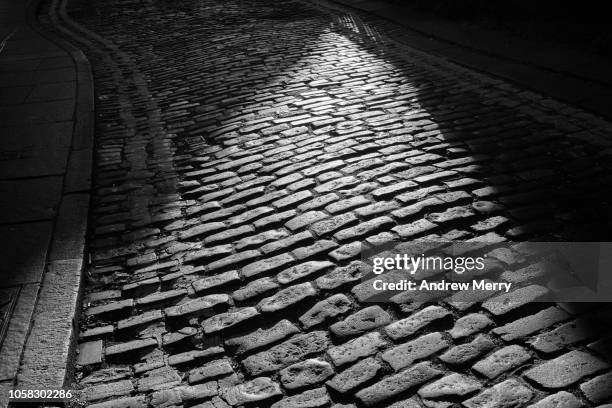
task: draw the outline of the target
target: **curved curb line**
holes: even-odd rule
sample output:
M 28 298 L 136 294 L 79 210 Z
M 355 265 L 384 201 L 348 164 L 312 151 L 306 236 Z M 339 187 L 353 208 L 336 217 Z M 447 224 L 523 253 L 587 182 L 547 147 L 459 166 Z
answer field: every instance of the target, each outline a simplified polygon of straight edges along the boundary
M 76 89 L 71 146 L 64 178 L 63 193 L 55 224 L 45 271 L 39 292 L 29 336 L 24 347 L 23 355 L 17 378 L 17 389 L 51 389 L 70 388 L 74 374 L 76 341 L 78 329 L 78 317 L 82 285 L 82 275 L 86 259 L 86 242 L 93 161 L 94 129 L 94 99 L 93 78 L 89 62 L 82 51 L 52 33 L 43 30 L 37 23 L 36 14 L 42 0 L 31 0 L 26 6 L 26 22 L 38 34 L 64 50 L 73 59 L 76 75 Z M 53 7 L 49 14 L 56 13 Z

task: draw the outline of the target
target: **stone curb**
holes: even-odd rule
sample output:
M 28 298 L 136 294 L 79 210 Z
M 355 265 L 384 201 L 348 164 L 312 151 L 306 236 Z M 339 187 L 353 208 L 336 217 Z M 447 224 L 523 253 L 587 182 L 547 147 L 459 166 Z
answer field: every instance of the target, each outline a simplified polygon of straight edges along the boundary
M 566 73 L 561 70 L 554 70 L 527 62 L 518 60 L 511 55 L 500 53 L 492 53 L 474 46 L 470 46 L 462 42 L 451 40 L 423 30 L 381 11 L 377 8 L 369 7 L 361 2 L 355 2 L 348 0 L 325 0 L 354 11 L 369 14 L 398 25 L 413 32 L 410 37 L 398 39 L 398 41 L 416 49 L 441 57 L 460 65 L 497 77 L 542 94 L 554 97 L 562 101 L 608 119 L 612 119 L 612 109 L 606 100 L 612 93 L 612 89 L 601 86 L 596 79 L 590 79 Z M 321 0 L 308 0 L 316 3 Z M 583 92 L 572 92 L 576 90 L 583 90 Z
M 21 363 L 17 378 L 17 389 L 59 389 L 70 385 L 73 377 L 83 268 L 86 263 L 86 239 L 93 163 L 94 127 L 94 103 L 93 78 L 89 62 L 82 51 L 52 33 L 44 31 L 37 23 L 36 14 L 42 0 L 31 0 L 26 7 L 26 21 L 33 30 L 66 51 L 74 61 L 77 79 L 77 89 L 71 145 L 63 187 L 63 194 L 53 233 L 45 271 L 39 291 L 29 335 L 25 344 Z M 50 12 L 56 13 L 53 7 Z

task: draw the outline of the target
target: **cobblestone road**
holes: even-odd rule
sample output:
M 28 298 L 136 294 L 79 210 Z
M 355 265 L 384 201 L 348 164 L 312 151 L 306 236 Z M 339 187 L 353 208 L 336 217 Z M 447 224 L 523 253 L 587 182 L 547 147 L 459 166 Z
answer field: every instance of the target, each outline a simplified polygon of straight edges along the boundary
M 433 238 L 497 241 L 532 239 L 602 240 L 609 236 L 611 125 L 588 114 L 440 60 L 402 45 L 403 30 L 332 6 L 284 0 L 196 0 L 154 1 L 97 0 L 70 6 L 76 24 L 62 23 L 92 62 L 95 71 L 97 160 L 90 240 L 91 263 L 81 325 L 78 383 L 92 407 L 194 406 L 212 408 L 247 405 L 261 407 L 449 407 L 459 403 L 469 408 L 596 406 L 612 399 L 612 375 L 609 371 L 610 348 L 604 332 L 611 317 L 607 308 L 534 303 L 534 286 L 519 290 L 508 307 L 487 307 L 481 303 L 456 304 L 433 294 L 416 302 L 401 296 L 386 304 L 366 303 L 359 252 L 361 240 Z M 60 6 L 57 1 L 44 10 L 43 21 Z M 508 270 L 522 267 L 506 259 Z

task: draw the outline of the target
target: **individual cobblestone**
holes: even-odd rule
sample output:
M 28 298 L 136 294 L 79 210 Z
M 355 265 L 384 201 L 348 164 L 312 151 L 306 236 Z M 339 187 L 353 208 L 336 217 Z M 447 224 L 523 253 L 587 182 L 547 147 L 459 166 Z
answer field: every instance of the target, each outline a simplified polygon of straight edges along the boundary
M 243 360 L 244 368 L 252 375 L 256 375 L 276 370 L 297 362 L 310 355 L 324 351 L 328 345 L 328 340 L 324 332 L 320 331 L 299 335 L 267 350 L 254 355 L 250 356 Z
M 318 274 L 334 266 L 333 263 L 326 261 L 307 261 L 307 262 L 294 266 L 279 273 L 277 277 L 278 282 L 285 285 L 304 278 L 311 278 L 313 275 Z
M 476 380 L 467 376 L 456 373 L 453 373 L 424 386 L 418 390 L 418 394 L 423 398 L 442 399 L 446 398 L 461 397 L 472 393 L 482 388 L 482 385 Z
M 222 359 L 210 362 L 190 371 L 188 380 L 190 384 L 198 383 L 204 381 L 216 378 L 217 377 L 233 373 L 233 369 L 231 365 L 229 360 L 225 359 Z
M 208 291 L 212 289 L 226 287 L 236 283 L 240 281 L 240 278 L 238 272 L 234 270 L 225 272 L 212 276 L 205 278 L 192 282 L 192 286 L 195 292 L 198 293 Z
M 450 316 L 450 312 L 442 307 L 434 306 L 430 306 L 406 318 L 393 323 L 387 326 L 385 330 L 388 336 L 395 340 L 409 336 L 438 320 L 443 319 Z
M 251 278 L 260 274 L 266 274 L 280 269 L 296 261 L 291 255 L 285 253 L 277 255 L 251 263 L 243 267 L 241 270 L 241 275 L 247 278 Z
M 307 298 L 312 297 L 316 295 L 316 291 L 312 284 L 307 282 L 307 283 L 300 284 L 288 287 L 279 291 L 274 295 L 264 299 L 258 304 L 262 312 L 274 312 L 282 310 L 294 305 L 302 301 Z
M 491 350 L 495 348 L 495 344 L 491 338 L 482 334 L 476 337 L 475 339 L 470 342 L 454 346 L 440 356 L 441 360 L 448 364 L 455 365 L 461 365 L 473 360 Z
M 316 304 L 299 318 L 300 321 L 305 328 L 309 328 L 322 323 L 332 318 L 345 313 L 351 309 L 351 301 L 344 294 L 336 294 Z
M 225 341 L 226 346 L 236 347 L 236 352 L 240 354 L 272 344 L 289 336 L 299 332 L 297 327 L 287 320 L 282 320 L 268 329 L 264 329 L 260 328 L 255 331 L 245 335 L 241 335 L 230 338 Z
M 389 323 L 391 319 L 390 315 L 388 313 L 378 306 L 371 306 L 361 310 L 354 314 L 349 316 L 345 319 L 330 326 L 330 330 L 336 337 L 341 339 L 358 335 Z
M 511 345 L 498 350 L 472 366 L 472 369 L 490 379 L 494 378 L 507 371 L 515 368 L 529 361 L 532 357 L 528 351 L 522 347 L 517 345 Z
M 286 397 L 272 405 L 271 408 L 315 408 L 327 406 L 331 400 L 324 387 L 323 387 L 312 390 L 309 390 L 297 395 Z
M 324 361 L 315 359 L 308 359 L 302 362 L 294 364 L 280 371 L 280 383 L 287 389 L 292 390 L 299 389 L 319 384 L 334 374 L 333 369 L 330 364 Z
M 440 375 L 440 371 L 434 368 L 428 362 L 424 362 L 415 365 L 408 369 L 397 374 L 387 377 L 381 381 L 369 387 L 363 389 L 355 395 L 361 402 L 367 406 L 378 406 L 381 402 L 400 394 L 410 389 L 420 385 Z
M 527 316 L 505 325 L 494 329 L 493 332 L 507 341 L 523 338 L 529 335 L 546 328 L 554 324 L 569 318 L 569 314 L 562 310 L 556 307 L 551 307 L 530 316 Z
M 243 302 L 259 296 L 269 292 L 279 287 L 278 283 L 274 282 L 270 277 L 265 277 L 253 281 L 232 293 L 232 296 L 236 301 Z
M 509 379 L 486 390 L 476 396 L 469 399 L 462 404 L 469 408 L 507 408 L 525 405 L 533 398 L 534 394 L 529 388 L 514 379 Z
M 457 319 L 453 327 L 448 333 L 455 339 L 463 338 L 472 334 L 480 332 L 481 330 L 493 325 L 493 321 L 484 314 L 474 313 L 473 314 L 469 314 Z M 497 334 L 502 333 L 496 329 L 493 331 Z
M 373 358 L 367 358 L 358 362 L 335 376 L 330 380 L 326 382 L 327 386 L 342 394 L 346 394 L 361 386 L 363 384 L 375 379 L 376 377 L 384 368 L 382 364 Z
M 368 265 L 359 261 L 354 261 L 344 267 L 338 267 L 321 277 L 317 278 L 315 282 L 320 289 L 332 290 L 345 285 L 359 281 L 362 277 L 368 273 L 370 269 Z
M 532 348 L 545 353 L 552 353 L 563 349 L 568 346 L 584 340 L 595 335 L 600 330 L 596 326 L 594 321 L 588 317 L 568 322 L 548 332 L 539 335 L 529 341 Z
M 608 364 L 585 352 L 574 350 L 560 356 L 556 358 L 542 363 L 526 371 L 525 376 L 543 387 L 551 389 L 558 389 L 565 388 L 585 377 L 605 368 L 609 367 Z
M 483 303 L 483 308 L 495 315 L 503 315 L 536 300 L 540 299 L 548 293 L 547 289 L 538 285 L 530 285 L 505 294 L 500 295 L 489 299 Z
M 369 356 L 377 352 L 387 346 L 387 344 L 378 332 L 371 332 L 347 342 L 341 345 L 332 347 L 327 350 L 327 353 L 336 366 L 340 366 L 349 363 L 354 362 L 363 357 Z
M 423 359 L 430 356 L 435 353 L 448 347 L 450 344 L 439 331 L 434 333 L 426 334 L 414 340 L 391 349 L 383 353 L 382 358 L 392 366 L 397 371 L 408 366 L 412 365 L 415 361 Z
M 164 310 L 166 316 L 171 317 L 177 317 L 189 315 L 200 315 L 212 312 L 213 308 L 221 305 L 225 305 L 229 304 L 229 296 L 222 294 L 212 294 L 199 298 L 190 300 L 179 305 L 170 307 Z
M 528 406 L 530 408 L 579 408 L 585 406 L 577 397 L 570 393 L 565 391 L 560 391 L 560 392 L 546 397 L 542 399 L 536 403 Z
M 229 312 L 217 314 L 203 321 L 202 326 L 205 333 L 209 334 L 222 331 L 228 329 L 252 319 L 260 315 L 256 308 L 250 307 L 245 308 L 236 310 Z
M 266 377 L 259 377 L 249 381 L 229 388 L 224 390 L 221 395 L 229 405 L 233 406 L 242 405 L 246 403 L 251 403 L 265 401 L 275 397 L 281 395 L 280 386 L 276 383 Z
M 597 404 L 602 403 L 612 398 L 612 373 L 602 375 L 598 376 L 580 385 L 580 389 L 590 402 Z

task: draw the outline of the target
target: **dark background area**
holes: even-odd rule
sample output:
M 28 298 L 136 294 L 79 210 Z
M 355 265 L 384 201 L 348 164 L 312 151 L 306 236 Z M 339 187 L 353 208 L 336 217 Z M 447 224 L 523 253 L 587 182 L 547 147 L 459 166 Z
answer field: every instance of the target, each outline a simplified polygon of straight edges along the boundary
M 446 18 L 489 29 L 500 29 L 525 39 L 560 42 L 572 46 L 584 48 L 588 51 L 603 55 L 612 55 L 612 30 L 610 30 L 610 8 L 607 2 L 586 1 L 576 2 L 562 2 L 551 0 L 509 0 L 501 1 L 479 0 L 392 0 L 393 3 L 413 7 L 420 11 L 433 13 Z

